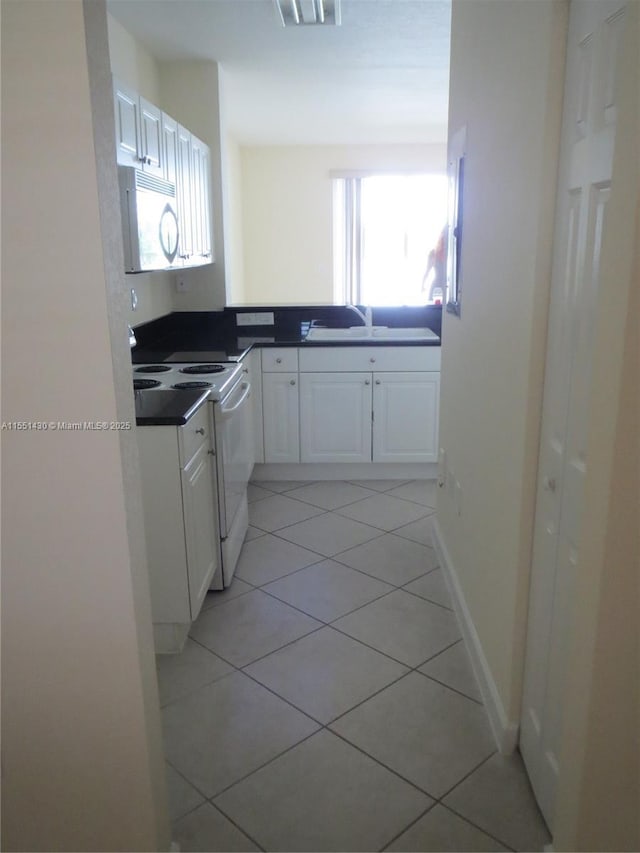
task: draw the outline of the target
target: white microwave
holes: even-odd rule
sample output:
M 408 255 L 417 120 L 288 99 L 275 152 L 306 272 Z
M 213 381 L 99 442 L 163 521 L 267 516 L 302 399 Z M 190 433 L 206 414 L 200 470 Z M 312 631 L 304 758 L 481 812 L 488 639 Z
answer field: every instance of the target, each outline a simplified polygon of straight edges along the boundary
M 125 272 L 132 273 L 168 269 L 182 265 L 177 263 L 179 239 L 179 223 L 177 213 L 176 190 L 175 184 L 144 172 L 134 167 L 118 166 L 125 261 Z

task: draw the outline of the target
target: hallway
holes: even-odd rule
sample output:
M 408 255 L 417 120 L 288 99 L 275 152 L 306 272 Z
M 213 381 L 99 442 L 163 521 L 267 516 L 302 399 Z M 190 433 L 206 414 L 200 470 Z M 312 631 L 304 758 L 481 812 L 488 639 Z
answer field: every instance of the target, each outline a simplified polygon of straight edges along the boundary
M 250 486 L 250 529 L 231 589 L 209 593 L 182 655 L 158 657 L 158 666 L 173 835 L 182 850 L 313 850 L 318 851 L 541 850 L 549 839 L 518 755 L 505 758 L 498 755 L 449 596 L 430 538 L 436 485 L 433 481 L 365 481 L 361 482 L 255 483 Z

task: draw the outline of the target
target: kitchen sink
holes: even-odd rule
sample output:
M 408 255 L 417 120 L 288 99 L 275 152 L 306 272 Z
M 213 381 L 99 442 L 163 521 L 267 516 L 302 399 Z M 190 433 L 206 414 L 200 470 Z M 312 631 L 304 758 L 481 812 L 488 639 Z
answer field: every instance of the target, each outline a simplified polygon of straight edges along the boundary
M 370 338 L 372 331 L 372 327 L 362 326 L 356 326 L 345 328 L 311 328 L 306 336 L 306 340 L 313 341 L 332 341 L 355 340 Z
M 376 341 L 430 341 L 439 340 L 438 336 L 428 328 L 399 328 L 379 326 L 357 326 L 345 328 L 310 328 L 305 340 L 332 342 L 369 340 Z
M 371 331 L 371 336 L 373 339 L 396 340 L 418 340 L 420 341 L 439 340 L 439 338 L 430 328 L 413 328 L 373 327 Z

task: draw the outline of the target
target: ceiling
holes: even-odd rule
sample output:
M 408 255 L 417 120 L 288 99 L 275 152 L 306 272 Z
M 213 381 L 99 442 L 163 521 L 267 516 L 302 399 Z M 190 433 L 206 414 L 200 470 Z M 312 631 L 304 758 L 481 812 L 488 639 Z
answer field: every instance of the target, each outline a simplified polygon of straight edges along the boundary
M 223 70 L 223 107 L 231 131 L 242 144 L 365 144 L 442 142 L 446 140 L 451 0 L 342 0 L 342 25 L 283 27 L 272 0 L 108 0 L 108 11 L 159 60 L 215 60 Z

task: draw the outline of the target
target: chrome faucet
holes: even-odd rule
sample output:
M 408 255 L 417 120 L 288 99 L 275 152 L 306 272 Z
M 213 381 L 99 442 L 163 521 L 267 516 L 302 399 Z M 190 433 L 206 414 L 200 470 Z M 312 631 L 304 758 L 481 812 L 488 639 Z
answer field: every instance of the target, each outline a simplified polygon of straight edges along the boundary
M 365 306 L 365 310 L 363 313 L 355 304 L 349 304 L 346 306 L 357 314 L 363 322 L 366 327 L 372 327 L 372 309 L 369 305 Z

